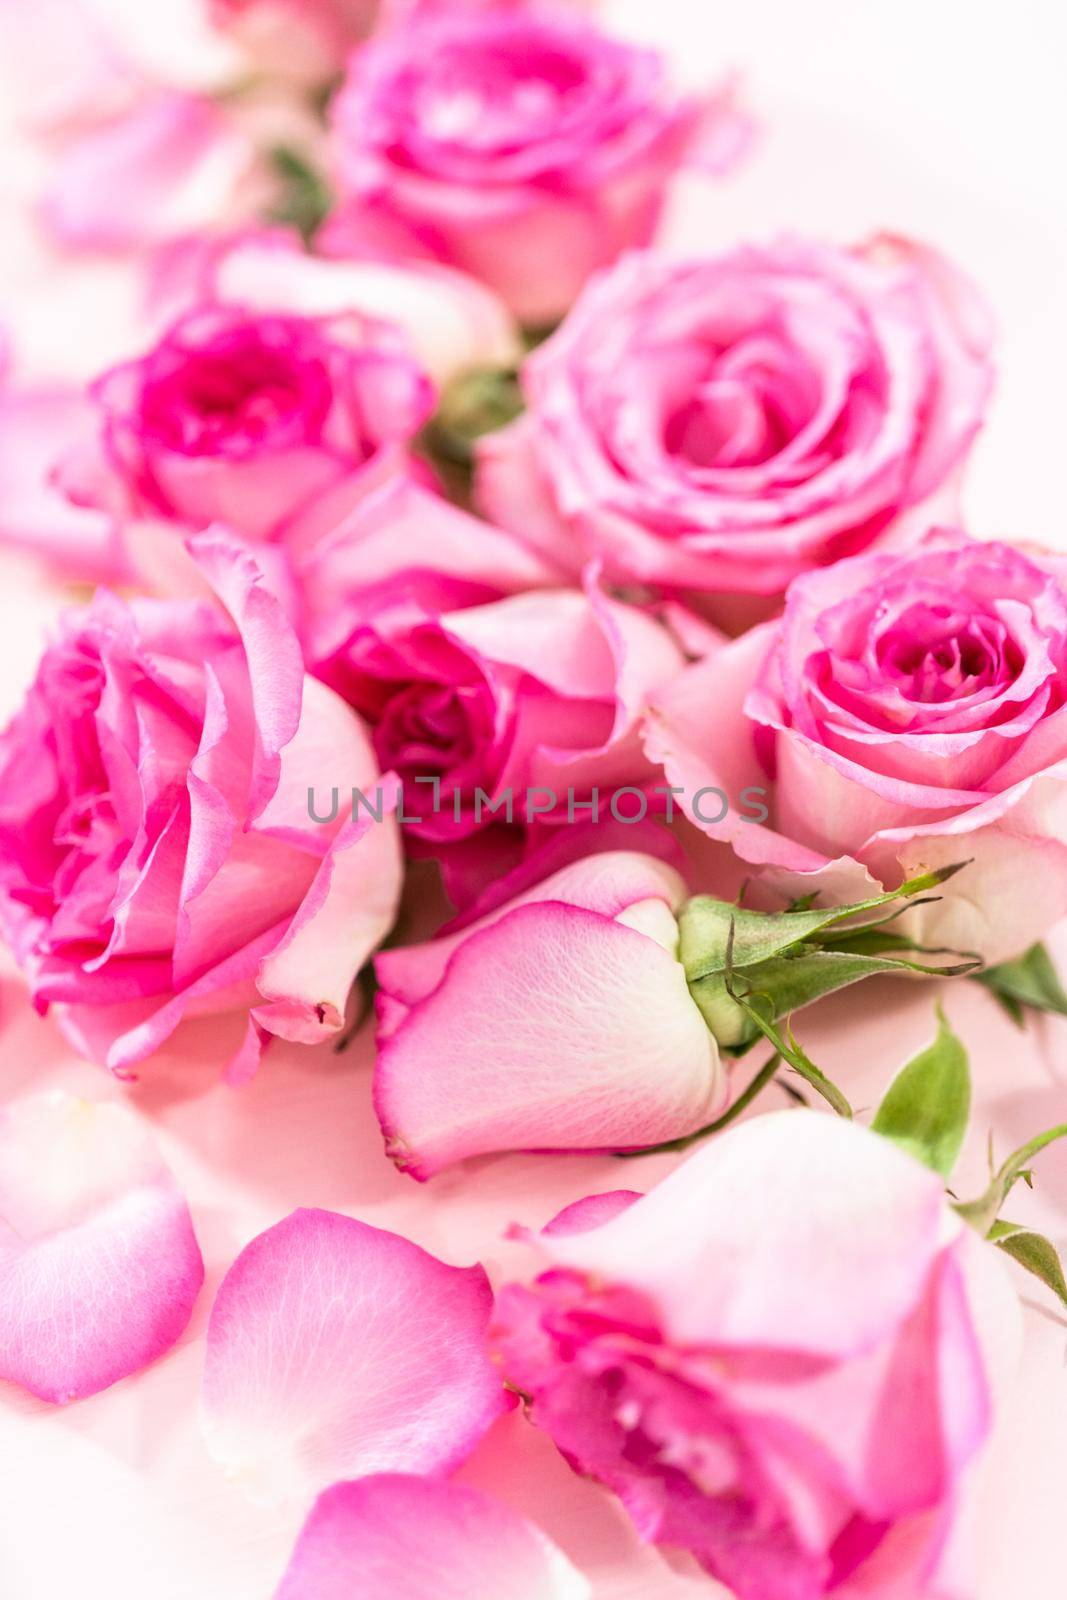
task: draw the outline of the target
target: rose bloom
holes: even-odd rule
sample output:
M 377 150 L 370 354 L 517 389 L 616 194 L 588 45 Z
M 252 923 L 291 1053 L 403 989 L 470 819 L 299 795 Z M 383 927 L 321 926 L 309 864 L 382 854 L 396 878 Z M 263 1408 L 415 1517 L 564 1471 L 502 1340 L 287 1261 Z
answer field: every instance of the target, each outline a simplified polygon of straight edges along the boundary
M 211 15 L 217 26 L 232 38 L 267 73 L 303 79 L 325 78 L 342 67 L 349 50 L 376 30 L 441 12 L 517 9 L 540 0 L 211 0 Z M 591 4 L 594 0 L 570 0 L 573 5 Z
M 21 709 L 0 740 L 0 920 L 40 1009 L 54 1004 L 65 1031 L 79 1049 L 122 1075 L 161 1045 L 187 1015 L 230 1013 L 233 1074 L 250 1071 L 266 1032 L 311 1043 L 341 1029 L 349 987 L 362 963 L 392 925 L 402 868 L 395 822 L 319 827 L 308 818 L 307 790 L 326 768 L 341 781 L 367 787 L 377 779 L 374 757 L 357 716 L 324 686 L 305 677 L 298 642 L 248 556 L 217 535 L 195 540 L 196 558 L 228 609 L 195 601 L 121 601 L 101 591 L 88 607 L 67 613 Z
M 728 1089 L 717 1046 L 689 992 L 678 956 L 677 912 L 689 896 L 674 866 L 645 852 L 658 829 L 621 828 L 633 849 L 602 849 L 544 874 L 536 857 L 495 884 L 466 914 L 434 941 L 383 952 L 377 959 L 378 1048 L 374 1095 L 388 1153 L 399 1167 L 421 1180 L 464 1158 L 497 1151 L 638 1149 L 694 1132 L 722 1110 Z
M 529 1286 L 508 1286 L 498 1295 L 495 1343 L 506 1377 L 529 1398 L 531 1419 L 547 1431 L 575 1469 L 618 1492 L 643 1539 L 689 1550 L 739 1600 L 815 1600 L 823 1594 L 896 1600 L 974 1593 L 956 1531 L 1018 1343 L 1018 1305 L 1001 1263 L 948 1206 L 939 1177 L 873 1131 L 821 1113 L 789 1111 L 760 1116 L 709 1141 L 644 1198 L 613 1197 L 606 1222 L 575 1207 L 538 1242 L 552 1265 Z
M 92 388 L 101 423 L 98 455 L 78 458 L 68 465 L 65 484 L 73 500 L 110 509 L 125 521 L 156 520 L 198 530 L 218 520 L 247 538 L 298 547 L 338 520 L 359 496 L 406 467 L 408 442 L 433 408 L 432 386 L 394 331 L 355 314 L 319 319 L 221 304 L 203 306 L 180 317 L 145 357 L 110 370 Z
M 337 175 L 343 202 L 323 235 L 326 248 L 348 254 L 370 247 L 384 253 L 424 256 L 456 265 L 491 284 L 523 320 L 540 323 L 561 316 L 591 272 L 652 235 L 674 170 L 703 142 L 708 164 L 727 162 L 737 126 L 724 93 L 698 102 L 671 89 L 663 57 L 600 33 L 583 19 L 531 8 L 494 7 L 417 15 L 355 54 L 333 108 Z
M 594 804 L 606 816 L 618 788 L 635 790 L 616 804 L 627 818 L 658 807 L 641 793 L 661 776 L 642 751 L 641 720 L 650 696 L 681 669 L 684 658 L 665 628 L 640 610 L 613 600 L 591 583 L 586 592 L 556 589 L 514 594 L 484 605 L 470 604 L 471 592 L 439 575 L 430 584 L 387 586 L 372 604 L 364 589 L 341 591 L 331 610 L 326 587 L 317 608 L 321 620 L 308 645 L 308 664 L 359 711 L 370 727 L 381 768 L 402 780 L 409 849 L 441 859 L 447 888 L 459 905 L 543 838 L 548 830 L 596 818 Z M 470 522 L 472 550 L 479 549 L 477 524 Z
M 940 891 L 940 902 L 909 913 L 908 924 L 926 943 L 979 953 L 993 963 L 1019 954 L 1067 911 L 1067 793 L 1063 781 L 1067 751 L 1067 591 L 1062 560 L 939 530 L 910 551 L 863 555 L 794 581 L 781 619 L 753 630 L 688 670 L 657 699 L 647 746 L 673 782 L 691 794 L 714 773 L 724 788 L 772 774 L 769 828 L 735 817 L 704 827 L 791 892 L 856 887 L 862 869 L 888 887 L 929 869 L 964 861 L 972 863 Z
M 521 347 L 518 331 L 504 304 L 485 286 L 462 272 L 432 262 L 331 259 L 306 251 L 294 233 L 284 228 L 246 229 L 220 242 L 208 239 L 192 242 L 186 287 L 195 302 L 216 302 L 260 311 L 314 318 L 342 318 L 354 313 L 365 319 L 371 333 L 379 322 L 398 328 L 413 357 L 438 386 L 472 367 L 508 367 L 517 361 Z
M 603 556 L 609 577 L 701 593 L 775 594 L 799 572 L 865 548 L 905 510 L 945 487 L 981 422 L 991 380 L 985 317 L 971 288 L 931 251 L 884 239 L 852 252 L 795 238 L 682 262 L 652 254 L 633 254 L 591 284 L 557 333 L 527 360 L 522 379 L 528 410 L 513 426 L 482 441 L 478 491 L 487 515 L 531 539 L 571 571 L 593 552 Z
M 474 365 L 507 366 L 517 358 L 518 334 L 508 312 L 488 289 L 462 274 L 432 263 L 336 262 L 308 254 L 288 229 L 255 229 L 222 240 L 200 236 L 168 251 L 146 283 L 127 284 L 122 317 L 103 341 L 104 359 L 92 363 L 92 376 L 118 354 L 149 346 L 147 356 L 107 373 L 86 393 L 71 386 L 70 373 L 23 363 L 0 388 L 0 538 L 31 549 L 84 579 L 127 579 L 169 594 L 180 588 L 184 535 L 216 511 L 243 535 L 302 556 L 377 484 L 429 473 L 409 457 L 408 438 L 433 404 L 431 387 Z M 60 328 L 84 316 L 83 295 L 60 306 Z M 549 571 L 541 559 L 527 554 L 525 565 Z M 54 289 L 47 298 L 53 321 L 58 307 Z M 260 549 L 257 560 L 279 562 Z

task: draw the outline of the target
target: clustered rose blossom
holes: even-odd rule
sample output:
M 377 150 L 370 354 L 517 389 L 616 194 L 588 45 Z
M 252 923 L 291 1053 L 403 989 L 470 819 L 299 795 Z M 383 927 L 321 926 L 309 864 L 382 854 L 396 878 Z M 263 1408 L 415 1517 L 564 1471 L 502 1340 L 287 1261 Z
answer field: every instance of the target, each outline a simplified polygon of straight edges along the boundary
M 334 533 L 348 509 L 378 485 L 413 474 L 429 481 L 430 470 L 410 457 L 409 442 L 433 409 L 435 388 L 469 366 L 514 361 L 519 343 L 510 317 L 489 291 L 462 275 L 436 265 L 330 261 L 306 253 L 288 229 L 250 230 L 172 252 L 149 304 L 127 336 L 143 346 L 136 356 L 97 376 L 86 393 L 52 382 L 0 392 L 0 537 L 50 555 L 63 569 L 89 578 L 130 579 L 165 595 L 183 578 L 182 540 L 217 516 L 246 539 L 274 547 L 258 556 L 292 609 L 299 612 L 300 568 L 312 560 L 316 541 Z M 545 578 L 546 564 L 527 554 L 526 571 Z
M 772 596 L 802 571 L 862 549 L 909 509 L 945 486 L 980 426 L 990 385 L 987 320 L 972 288 L 936 254 L 900 240 L 879 240 L 852 252 L 795 237 L 683 262 L 653 253 L 632 254 L 589 286 L 554 337 L 528 359 L 522 375 L 528 410 L 511 428 L 483 442 L 479 476 L 480 501 L 493 520 L 517 530 L 572 572 L 591 554 L 602 558 L 610 578 L 708 595 L 737 592 Z
M 1017 955 L 1067 912 L 1067 721 L 1064 674 L 1067 669 L 1067 570 L 1059 558 L 945 530 L 933 532 L 913 550 L 863 555 L 793 582 L 780 620 L 760 626 L 678 677 L 657 702 L 649 734 L 649 752 L 689 794 L 704 783 L 770 782 L 772 813 L 768 827 L 735 816 L 719 824 L 697 823 L 798 893 L 863 870 L 890 887 L 909 876 L 965 859 L 972 863 L 933 905 L 912 913 L 925 943 L 978 952 L 991 964 Z
M 312 1042 L 340 1029 L 354 974 L 391 925 L 400 888 L 400 860 L 394 821 L 370 828 L 342 817 L 330 831 L 309 821 L 306 787 L 327 756 L 346 781 L 368 787 L 378 778 L 373 753 L 357 716 L 323 685 L 304 675 L 299 645 L 250 558 L 210 534 L 195 546 L 196 558 L 226 609 L 206 602 L 134 600 L 128 604 L 101 590 L 87 608 L 66 613 L 22 708 L 0 741 L 0 919 L 39 1008 L 54 1006 L 69 1037 L 84 1053 L 122 1075 L 159 1048 L 186 1017 L 220 1012 L 236 1018 L 231 1073 L 240 1077 L 253 1067 L 266 1033 Z
M 958 484 L 992 390 L 989 317 L 970 281 L 931 248 L 888 234 L 852 248 L 803 236 L 740 244 L 709 225 L 703 254 L 676 260 L 659 234 L 674 180 L 685 167 L 724 172 L 748 131 L 729 78 L 683 93 L 660 53 L 615 36 L 572 0 L 163 0 L 120 17 L 111 0 L 0 0 L 0 23 L 25 60 L 17 148 L 54 156 L 13 236 L 22 284 L 0 341 L 0 540 L 47 559 L 53 579 L 110 584 L 62 611 L 0 745 L 0 927 L 33 999 L 78 1053 L 127 1081 L 164 1050 L 182 1067 L 204 1040 L 230 1091 L 248 1083 L 271 1039 L 344 1049 L 375 986 L 371 1127 L 398 1171 L 431 1186 L 422 1245 L 352 1214 L 380 1197 L 339 1175 L 342 1211 L 308 1207 L 213 1233 L 238 1245 L 205 1325 L 200 1415 L 205 1453 L 237 1488 L 305 1518 L 275 1600 L 590 1600 L 590 1583 L 520 1511 L 451 1478 L 491 1432 L 502 1450 L 528 1415 L 578 1473 L 617 1494 L 640 1536 L 747 1600 L 972 1600 L 975 1493 L 1006 1398 L 1019 1330 L 996 1241 L 1063 1298 L 1053 1244 L 1000 1220 L 1001 1203 L 1057 1128 L 1007 1159 L 975 1202 L 946 1189 L 966 1130 L 967 1057 L 949 1028 L 898 1076 L 867 1129 L 792 1034 L 789 1012 L 876 969 L 980 974 L 1011 1005 L 1064 1009 L 1039 939 L 1067 912 L 1067 564 L 1048 552 L 959 532 Z M 61 1092 L 0 1107 L 0 1377 L 55 1405 L 94 1394 L 163 1358 L 188 1327 L 204 1277 L 195 1212 L 146 1127 L 153 1101 L 97 1106 Z M 634 1183 L 573 1201 L 535 1237 L 496 1216 L 480 1263 L 454 1259 L 449 1194 L 513 1151 L 548 1157 L 581 1194 L 596 1156 L 643 1155 Z M 756 1097 L 790 1070 L 834 1107 L 763 1114 Z M 771 1059 L 738 1061 L 766 1033 Z
M 117 519 L 162 521 L 192 532 L 219 521 L 246 537 L 299 548 L 336 523 L 359 496 L 405 468 L 407 443 L 432 410 L 432 387 L 392 332 L 356 315 L 314 319 L 213 304 L 184 314 L 145 357 L 105 373 L 92 390 L 100 420 L 99 455 L 73 460 L 67 471 L 71 498 L 111 511 Z
M 739 1600 L 813 1600 L 828 1593 L 903 1598 L 916 1593 L 971 1593 L 972 1575 L 949 1571 L 953 1526 L 961 1515 L 971 1469 L 989 1435 L 1006 1355 L 1017 1338 L 1018 1305 L 987 1247 L 949 1210 L 939 1178 L 876 1134 L 839 1120 L 802 1112 L 765 1115 L 701 1148 L 649 1194 L 583 1215 L 578 1205 L 539 1241 L 549 1267 L 529 1285 L 506 1286 L 497 1301 L 495 1343 L 508 1379 L 530 1398 L 532 1420 L 549 1433 L 575 1469 L 614 1488 L 645 1539 L 688 1549 Z
M 554 829 L 570 827 L 583 816 L 597 822 L 621 787 L 631 788 L 630 811 L 649 806 L 643 794 L 659 775 L 641 749 L 640 729 L 647 700 L 679 671 L 683 659 L 667 631 L 643 612 L 610 599 L 593 584 L 586 593 L 563 589 L 541 590 L 453 610 L 432 590 L 422 599 L 407 586 L 390 605 L 382 595 L 372 616 L 365 591 L 356 591 L 346 617 L 321 603 L 322 625 L 308 646 L 315 669 L 368 722 L 381 769 L 395 773 L 403 783 L 409 843 L 418 853 L 440 856 L 450 894 L 458 903 Z M 326 653 L 325 644 L 342 620 L 342 631 Z
M 485 7 L 473 15 L 442 5 L 439 16 L 416 16 L 352 57 L 348 77 L 333 106 L 336 164 L 343 202 L 328 231 L 330 247 L 342 252 L 364 249 L 427 257 L 458 266 L 491 285 L 524 321 L 541 324 L 562 315 L 589 274 L 632 246 L 648 242 L 659 218 L 669 177 L 719 121 L 732 122 L 724 91 L 699 101 L 670 87 L 665 58 L 600 32 L 587 22 L 541 7 Z
M 441 15 L 490 10 L 518 10 L 542 0 L 211 0 L 211 15 L 217 26 L 236 40 L 262 69 L 283 77 L 324 78 L 343 65 L 350 50 L 374 33 L 404 23 Z M 588 8 L 596 0 L 554 0 L 554 4 Z

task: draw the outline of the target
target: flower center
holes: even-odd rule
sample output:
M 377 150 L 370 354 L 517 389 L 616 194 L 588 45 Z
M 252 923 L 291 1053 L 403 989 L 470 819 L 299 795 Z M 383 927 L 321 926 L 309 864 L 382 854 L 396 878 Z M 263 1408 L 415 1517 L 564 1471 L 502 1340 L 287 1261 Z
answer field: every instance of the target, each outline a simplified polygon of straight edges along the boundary
M 1018 649 L 1000 619 L 984 616 L 960 616 L 947 604 L 910 606 L 878 640 L 875 654 L 882 676 L 895 684 L 905 699 L 925 704 L 945 702 L 1014 677 L 1021 666 Z
M 562 52 L 519 39 L 519 47 L 507 54 L 498 49 L 458 48 L 446 54 L 435 73 L 422 84 L 414 102 L 415 115 L 422 130 L 432 139 L 473 149 L 525 144 L 530 139 L 552 131 L 560 100 L 580 87 L 585 78 L 580 64 Z
M 239 455 L 316 440 L 330 408 L 331 380 L 321 354 L 288 337 L 283 329 L 265 330 L 254 325 L 218 330 L 201 345 L 180 340 L 148 372 L 140 400 L 144 432 L 168 449 L 191 456 Z

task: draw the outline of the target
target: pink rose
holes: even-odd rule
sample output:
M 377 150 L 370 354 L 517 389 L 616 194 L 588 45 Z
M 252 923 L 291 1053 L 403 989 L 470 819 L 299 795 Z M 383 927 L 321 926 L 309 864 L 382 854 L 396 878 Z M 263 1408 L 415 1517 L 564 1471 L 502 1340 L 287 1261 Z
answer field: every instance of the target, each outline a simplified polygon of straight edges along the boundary
M 230 612 L 201 602 L 121 601 L 101 591 L 89 607 L 67 613 L 22 707 L 0 742 L 0 919 L 40 1009 L 53 1004 L 76 1047 L 123 1075 L 165 1041 L 186 1015 L 232 1013 L 235 1075 L 252 1069 L 265 1031 L 312 1042 L 340 1029 L 353 976 L 391 925 L 400 886 L 400 853 L 393 821 L 320 827 L 309 819 L 307 793 L 326 767 L 346 784 L 373 785 L 378 771 L 359 720 L 323 685 L 304 677 L 299 645 L 251 560 L 218 537 L 205 536 L 194 545 L 198 562 Z
M 396 478 L 366 497 L 328 534 L 293 559 L 302 600 L 308 659 L 344 685 L 349 677 L 345 662 L 358 660 L 362 649 L 369 648 L 374 628 L 404 631 L 424 621 L 551 583 L 555 574 L 525 545 L 408 478 Z M 373 699 L 380 710 L 380 693 L 375 689 Z
M 374 31 L 433 14 L 496 9 L 518 9 L 540 0 L 210 0 L 212 20 L 255 60 L 261 69 L 274 75 L 304 79 L 325 78 L 342 66 L 349 51 Z M 572 5 L 589 5 L 596 0 L 571 0 Z
M 231 224 L 243 214 L 250 219 L 271 194 L 257 167 L 258 152 L 248 133 L 209 97 L 170 90 L 152 93 L 120 115 L 75 136 L 54 159 L 41 198 L 41 215 L 56 242 L 66 249 L 129 250 L 159 245 L 190 231 Z
M 654 1190 L 599 1226 L 540 1238 L 552 1266 L 528 1287 L 508 1286 L 498 1296 L 496 1344 L 507 1378 L 530 1398 L 532 1420 L 547 1430 L 572 1466 L 617 1491 L 644 1539 L 688 1550 L 740 1600 L 814 1600 L 826 1594 L 887 1600 L 974 1592 L 966 1578 L 947 1581 L 951 1536 L 990 1432 L 999 1387 L 1018 1338 L 1018 1303 L 994 1254 L 948 1207 L 939 1177 L 879 1135 L 838 1118 L 794 1110 L 761 1116 L 708 1142 Z
M 665 629 L 643 612 L 609 598 L 591 584 L 587 593 L 557 589 L 523 593 L 480 605 L 477 585 L 437 573 L 379 588 L 376 594 L 337 587 L 332 609 L 326 582 L 317 605 L 319 623 L 308 645 L 308 661 L 369 723 L 382 771 L 394 772 L 402 781 L 409 846 L 442 859 L 450 892 L 461 903 L 555 828 L 607 818 L 613 803 L 624 820 L 664 807 L 644 794 L 660 775 L 643 753 L 639 728 L 649 697 L 681 669 L 684 659 Z M 480 547 L 477 523 L 470 524 L 469 571 L 473 579 Z M 343 570 L 335 558 L 327 564 L 327 575 Z
M 667 181 L 704 137 L 730 138 L 736 124 L 724 93 L 709 101 L 683 97 L 669 86 L 664 58 L 599 32 L 581 19 L 547 11 L 494 7 L 416 16 L 354 55 L 333 108 L 337 171 L 343 203 L 324 233 L 327 248 L 343 254 L 370 248 L 386 254 L 423 256 L 461 267 L 494 287 L 524 321 L 543 322 L 561 316 L 591 272 L 651 236 L 663 205 Z
M 513 426 L 482 441 L 478 492 L 489 516 L 531 538 L 560 564 L 575 569 L 593 552 L 604 557 L 609 578 L 666 586 L 669 591 L 777 593 L 798 573 L 863 548 L 908 508 L 945 486 L 981 422 L 991 380 L 985 319 L 971 288 L 930 251 L 887 239 L 852 252 L 787 238 L 705 259 L 681 262 L 651 254 L 633 255 L 591 285 L 555 336 L 529 358 L 522 375 L 529 410 Z
M 356 314 L 316 318 L 209 303 L 180 317 L 145 357 L 109 370 L 92 388 L 101 423 L 98 449 L 70 460 L 63 473 L 67 492 L 76 502 L 110 510 L 123 525 L 135 560 L 152 578 L 159 553 L 158 524 L 176 525 L 179 534 L 221 521 L 248 540 L 271 542 L 292 553 L 333 526 L 366 492 L 409 468 L 408 443 L 432 409 L 433 389 L 395 330 Z M 137 550 L 148 529 L 148 552 Z
M 488 289 L 458 272 L 434 264 L 328 260 L 308 254 L 288 229 L 246 230 L 224 240 L 197 237 L 161 254 L 147 281 L 127 284 L 125 324 L 107 341 L 113 353 L 154 344 L 148 355 L 91 386 L 95 399 L 19 365 L 18 381 L 0 387 L 0 538 L 29 547 L 88 579 L 137 577 L 146 587 L 170 594 L 189 584 L 182 536 L 214 508 L 247 537 L 283 542 L 286 556 L 257 557 L 287 569 L 289 556 L 301 560 L 365 492 L 427 469 L 410 461 L 406 438 L 433 404 L 428 380 L 441 384 L 470 366 L 508 366 L 516 360 L 520 341 L 510 315 Z M 169 393 L 141 425 L 140 404 L 162 369 L 167 369 Z M 231 428 L 202 386 L 209 368 L 232 403 Z M 331 389 L 330 414 L 315 446 L 318 413 L 304 400 L 321 392 L 327 378 Z M 111 410 L 123 448 L 110 457 L 98 438 Z M 326 492 L 303 496 L 316 449 Z M 205 409 L 214 438 L 193 438 L 197 409 Z M 543 581 L 550 570 L 542 559 L 528 552 L 520 560 Z M 160 420 L 183 447 L 176 452 L 155 436 Z M 165 485 L 141 486 L 157 458 Z M 270 344 L 261 363 L 248 357 L 261 335 Z M 56 319 L 56 286 L 45 278 L 49 313 Z M 19 334 L 26 334 L 25 301 L 20 293 Z M 291 591 L 295 576 L 283 569 L 283 582 Z
M 377 958 L 379 1028 L 374 1100 L 389 1153 L 398 1166 L 420 1180 L 465 1157 L 503 1150 L 591 1150 L 640 1148 L 693 1132 L 721 1111 L 728 1090 L 717 1046 L 690 994 L 679 959 L 677 913 L 687 896 L 681 876 L 663 861 L 635 851 L 611 850 L 572 863 L 538 882 L 528 868 L 501 884 L 452 931 L 432 942 L 388 951 Z
M 712 837 L 727 840 L 744 860 L 763 866 L 791 894 L 820 889 L 848 899 L 865 871 L 890 887 L 915 874 L 968 859 L 972 864 L 942 889 L 939 903 L 909 913 L 912 929 L 928 944 L 979 953 L 992 963 L 1017 955 L 1067 911 L 1067 707 L 1067 592 L 1062 561 L 945 531 L 932 534 L 914 551 L 863 555 L 794 581 L 781 620 L 758 627 L 692 667 L 660 696 L 652 718 L 647 748 L 686 797 L 712 782 L 727 789 L 772 777 L 770 827 L 731 816 L 720 824 L 693 817 Z
M 340 318 L 357 313 L 371 328 L 378 321 L 399 327 L 415 359 L 439 386 L 471 367 L 508 367 L 517 361 L 521 346 L 517 328 L 505 307 L 486 286 L 460 272 L 435 263 L 329 259 L 307 252 L 288 229 L 247 230 L 220 243 L 208 241 L 192 264 L 190 291 L 202 302 L 216 302 L 266 312 L 315 318 Z

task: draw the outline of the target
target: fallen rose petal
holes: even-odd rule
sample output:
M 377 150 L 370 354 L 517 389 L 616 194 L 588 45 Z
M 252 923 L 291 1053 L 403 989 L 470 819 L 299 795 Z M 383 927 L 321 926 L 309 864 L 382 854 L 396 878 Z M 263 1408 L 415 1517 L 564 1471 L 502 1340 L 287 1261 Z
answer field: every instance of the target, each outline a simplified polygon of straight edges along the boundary
M 96 1393 L 161 1356 L 184 1331 L 203 1280 L 203 1265 L 186 1202 L 148 1135 L 125 1107 L 82 1100 L 57 1092 L 19 1100 L 0 1111 L 0 1375 L 47 1401 L 60 1403 Z
M 413 1476 L 386 1474 L 334 1485 L 319 1497 L 300 1535 L 275 1600 L 417 1600 L 467 1600 L 476 1595 L 492 1600 L 588 1600 L 590 1585 L 553 1543 L 528 1520 L 478 1490 Z
M 493 1298 L 483 1269 L 449 1267 L 408 1240 L 350 1217 L 319 1209 L 300 1209 L 253 1240 L 240 1254 L 220 1287 L 209 1323 L 202 1404 L 203 1425 L 210 1454 L 257 1497 L 272 1499 L 318 1491 L 340 1478 L 400 1469 L 429 1473 L 449 1471 L 463 1459 L 509 1402 L 484 1349 Z

